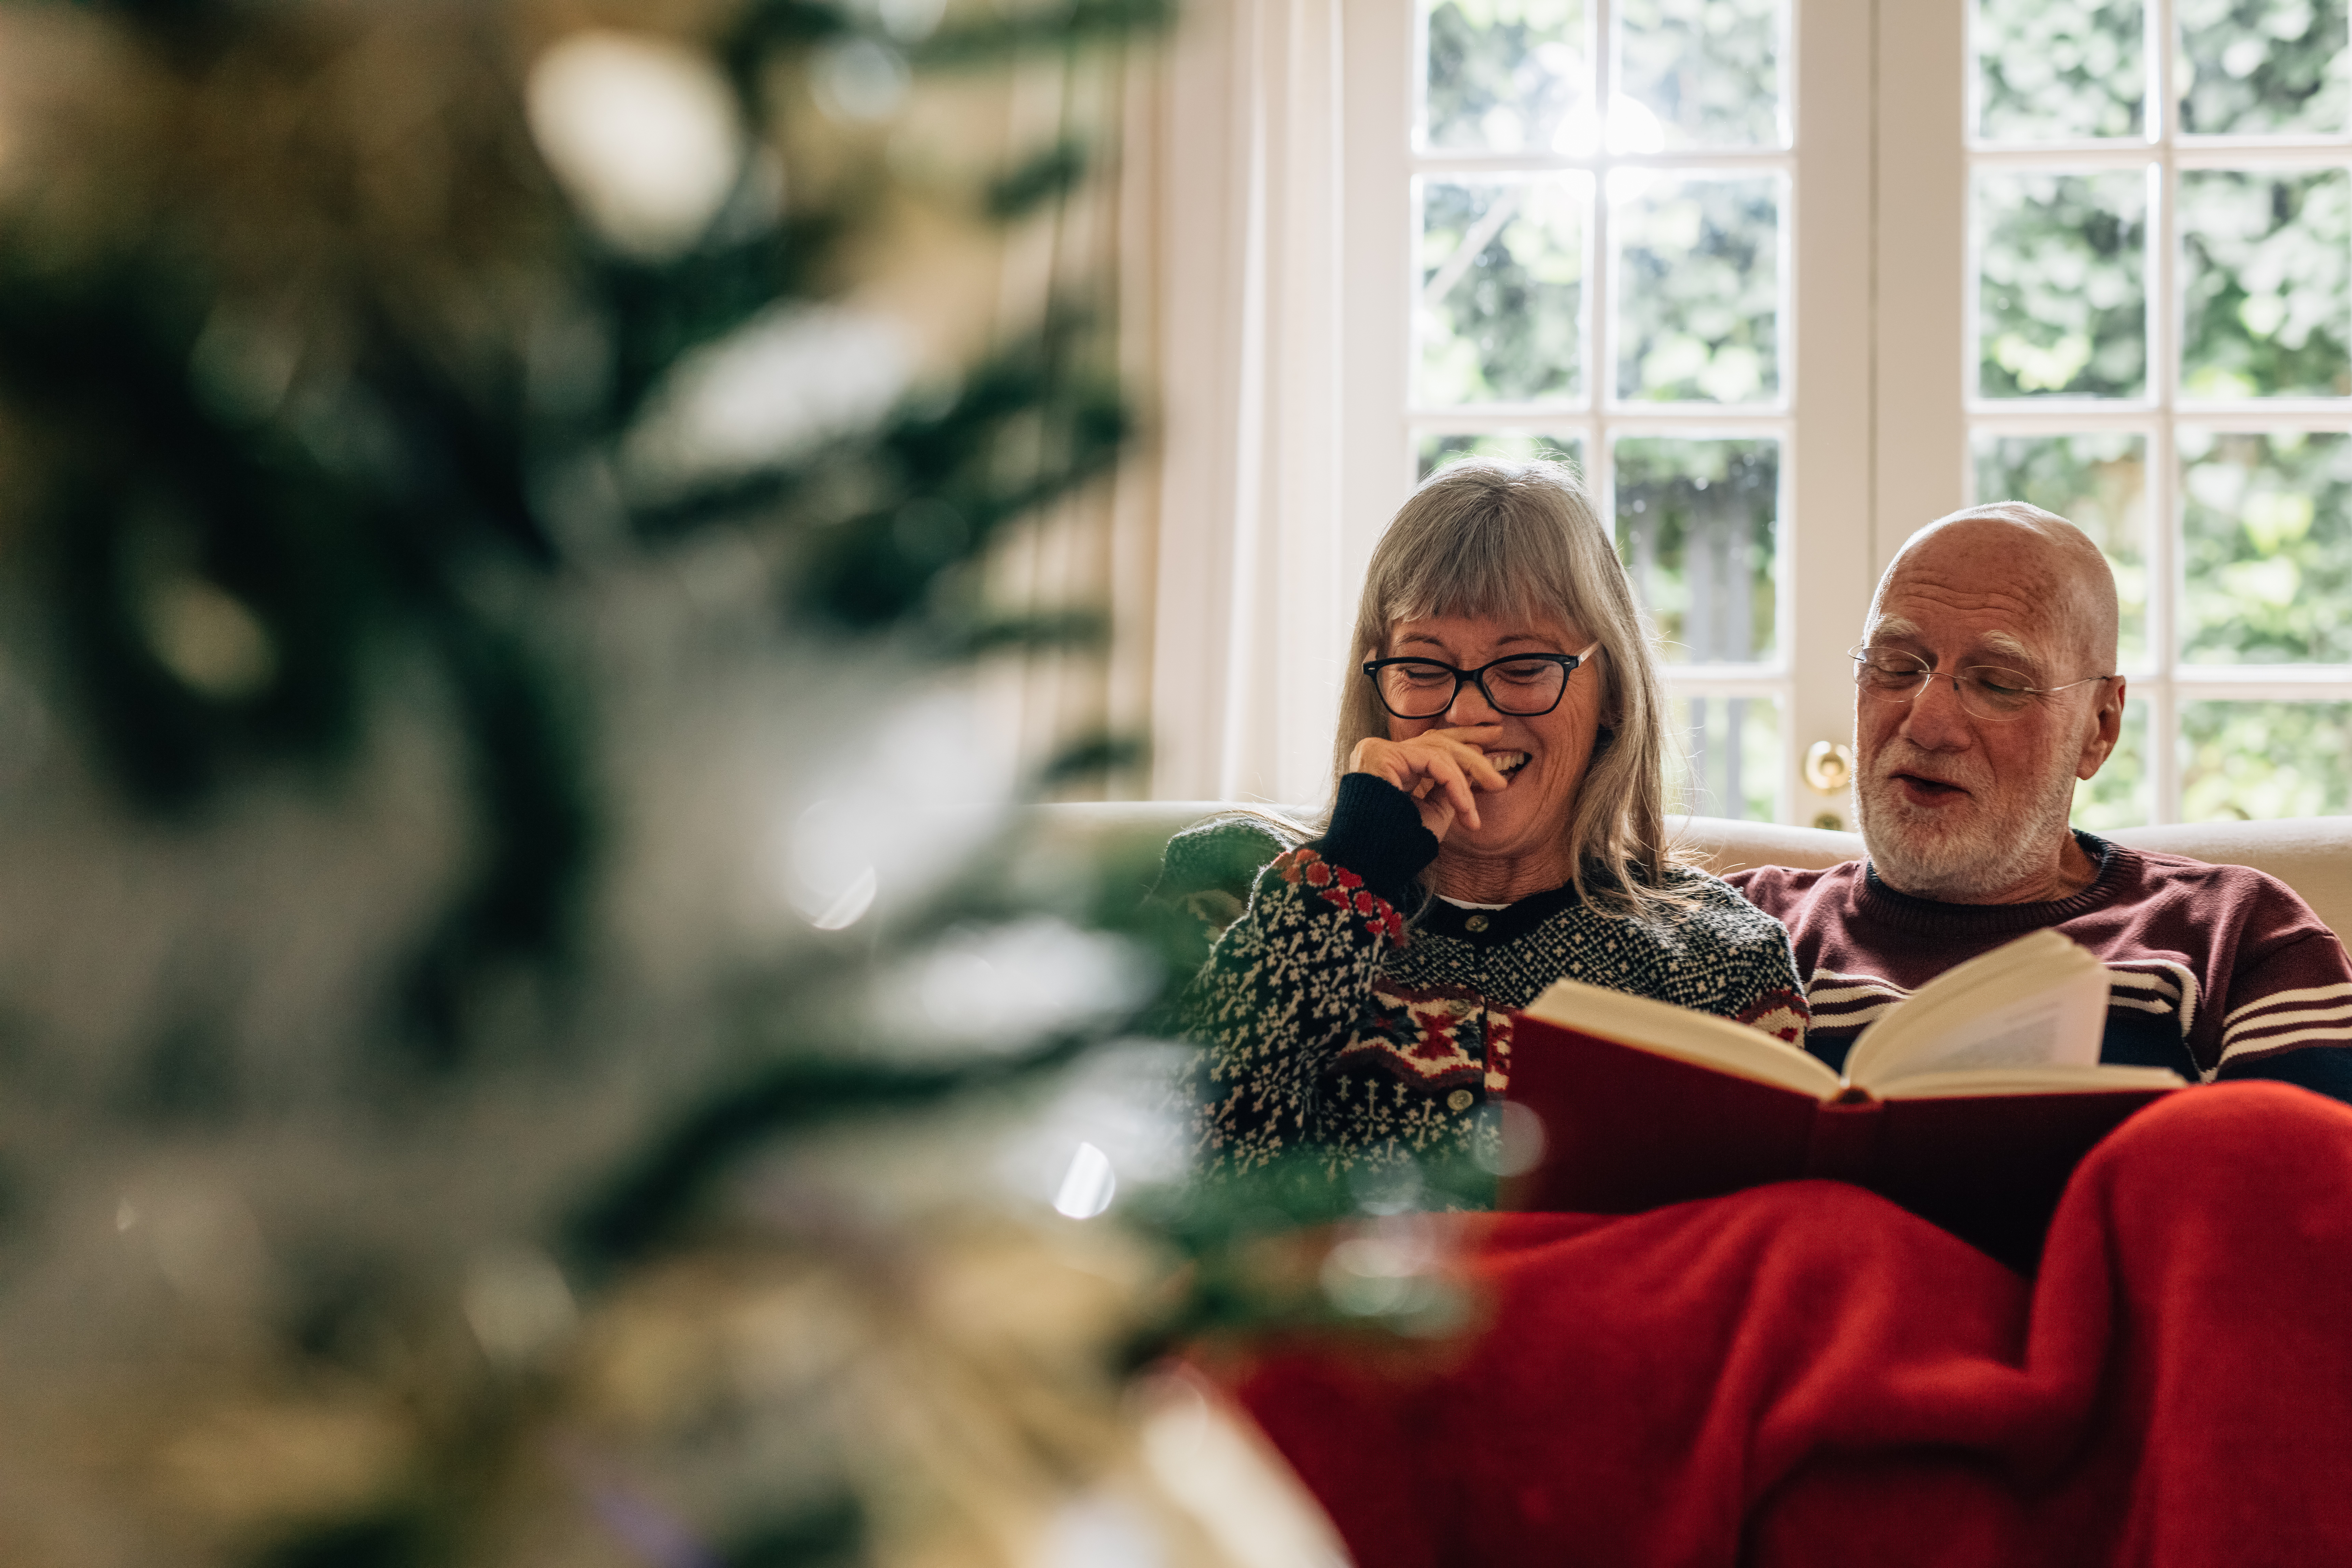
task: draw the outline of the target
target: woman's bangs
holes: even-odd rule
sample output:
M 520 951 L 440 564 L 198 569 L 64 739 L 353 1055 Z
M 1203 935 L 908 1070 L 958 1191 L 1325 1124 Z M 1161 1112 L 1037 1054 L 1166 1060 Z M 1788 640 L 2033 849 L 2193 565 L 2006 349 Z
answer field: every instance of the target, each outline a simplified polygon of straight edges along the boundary
M 1553 581 L 1562 562 L 1545 558 L 1555 552 L 1526 549 L 1509 550 L 1496 530 L 1485 537 L 1443 541 L 1443 547 L 1423 552 L 1420 559 L 1395 563 L 1388 592 L 1382 595 L 1382 611 L 1388 625 L 1442 616 L 1536 622 L 1561 619 L 1571 600 L 1566 583 Z

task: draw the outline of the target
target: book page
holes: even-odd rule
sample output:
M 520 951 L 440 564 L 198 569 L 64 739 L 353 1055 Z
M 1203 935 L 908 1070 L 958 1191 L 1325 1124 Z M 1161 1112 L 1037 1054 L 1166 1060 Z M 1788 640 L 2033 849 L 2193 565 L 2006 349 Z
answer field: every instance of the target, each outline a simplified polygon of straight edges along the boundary
M 1865 1031 L 1847 1064 L 1848 1080 L 1876 1091 L 1878 1086 L 1921 1073 L 2096 1063 L 2104 1036 L 2109 982 L 2104 964 L 2081 946 L 2046 929 L 2005 945 L 1937 977 Z
M 1879 1086 L 1882 1099 L 1924 1099 L 2158 1089 L 2186 1087 L 2186 1080 L 2168 1068 L 2118 1065 L 2067 1066 L 1926 1073 L 1906 1076 Z
M 1837 1073 L 1802 1049 L 1732 1020 L 1563 978 L 1554 983 L 1525 1010 L 1528 1015 L 1561 1026 L 1741 1078 L 1826 1100 L 1834 1097 L 1843 1086 Z

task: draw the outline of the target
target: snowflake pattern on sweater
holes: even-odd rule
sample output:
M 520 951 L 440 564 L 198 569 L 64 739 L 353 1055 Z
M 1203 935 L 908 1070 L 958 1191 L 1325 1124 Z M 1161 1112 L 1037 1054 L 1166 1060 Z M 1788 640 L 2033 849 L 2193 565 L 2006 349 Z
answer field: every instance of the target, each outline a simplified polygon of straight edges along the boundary
M 1193 1131 L 1201 1163 L 1211 1172 L 1248 1172 L 1297 1149 L 1319 1149 L 1332 1175 L 1428 1157 L 1496 1152 L 1496 1120 L 1484 1110 L 1510 1082 L 1510 1015 L 1562 975 L 1739 1020 L 1785 1041 L 1801 1040 L 1806 1015 L 1785 931 L 1717 879 L 1678 869 L 1671 880 L 1693 903 L 1670 920 L 1632 920 L 1588 908 L 1567 888 L 1486 911 L 1433 900 L 1412 929 L 1362 875 L 1325 857 L 1328 841 L 1284 852 L 1258 876 L 1245 911 L 1219 938 L 1190 994 L 1190 1018 L 1204 1047 L 1193 1072 Z

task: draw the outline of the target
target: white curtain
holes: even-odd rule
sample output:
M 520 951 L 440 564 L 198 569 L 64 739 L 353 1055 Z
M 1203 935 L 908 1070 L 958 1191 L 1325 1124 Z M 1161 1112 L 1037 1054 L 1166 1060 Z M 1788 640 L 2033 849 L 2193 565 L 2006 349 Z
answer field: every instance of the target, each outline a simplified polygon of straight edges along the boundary
M 1055 297 L 1087 298 L 1108 284 L 1115 289 L 1117 374 L 1149 417 L 1158 397 L 1160 313 L 1158 285 L 1160 159 L 1166 71 L 1164 50 L 1147 44 L 1129 52 L 1088 51 L 1034 62 L 1013 75 L 1004 106 L 1005 162 L 1075 135 L 1096 148 L 1119 150 L 1118 164 L 1092 177 L 1076 199 L 1008 236 L 1001 257 L 995 319 L 1001 336 L 1031 329 Z M 1001 612 L 1043 614 L 1072 610 L 1106 615 L 1113 630 L 1109 648 L 1050 649 L 996 663 L 982 680 L 981 696 L 989 724 L 1016 763 L 1033 767 L 1073 741 L 1099 734 L 1150 736 L 1160 470 L 1155 443 L 1147 440 L 1106 484 L 1090 487 L 1010 533 L 988 562 L 989 597 Z M 1121 768 L 1073 779 L 1059 793 L 1066 797 L 1137 796 L 1150 793 L 1146 773 Z
M 1149 256 L 1128 259 L 1157 270 L 1161 431 L 1150 691 L 1155 752 L 1150 787 L 1154 797 L 1310 802 L 1323 797 L 1355 583 L 1348 581 L 1340 517 L 1342 116 L 1341 0 L 1195 0 L 1163 65 L 1163 106 L 1151 151 L 1160 232 Z
M 1103 729 L 1150 737 L 1150 768 L 1076 784 L 1067 794 L 1308 803 L 1323 798 L 1355 582 L 1341 532 L 1341 0 L 1192 0 L 1173 39 L 1108 71 L 1053 65 L 1030 71 L 1012 94 L 1008 143 L 1040 144 L 1057 130 L 1117 128 L 1121 164 L 1055 220 L 1013 238 L 1006 250 L 998 316 L 1008 327 L 1031 321 L 1055 283 L 1116 278 L 1120 372 L 1157 433 L 1112 481 L 1012 537 L 992 561 L 992 593 L 1003 608 L 1103 607 L 1113 623 L 1108 659 L 1092 650 L 1018 659 L 985 684 L 993 721 L 1019 755 L 1034 761 L 1072 735 Z

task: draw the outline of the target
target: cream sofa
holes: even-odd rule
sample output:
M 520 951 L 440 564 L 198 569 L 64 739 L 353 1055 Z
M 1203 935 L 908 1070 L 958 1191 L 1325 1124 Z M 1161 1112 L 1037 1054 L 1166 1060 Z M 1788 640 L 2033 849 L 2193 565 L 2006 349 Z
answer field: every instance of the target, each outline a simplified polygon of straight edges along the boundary
M 2116 843 L 2219 863 L 2245 865 L 2268 872 L 2294 888 L 2340 938 L 2352 931 L 2352 816 L 2180 825 L 2117 830 L 2110 835 Z M 1709 817 L 1675 818 L 1675 833 L 1709 868 L 1719 872 L 1768 863 L 1814 868 L 1859 857 L 1862 842 L 1855 834 Z M 1231 807 L 1220 802 L 1071 803 L 1045 807 L 1055 834 L 1077 840 L 1163 841 L 1183 826 Z

